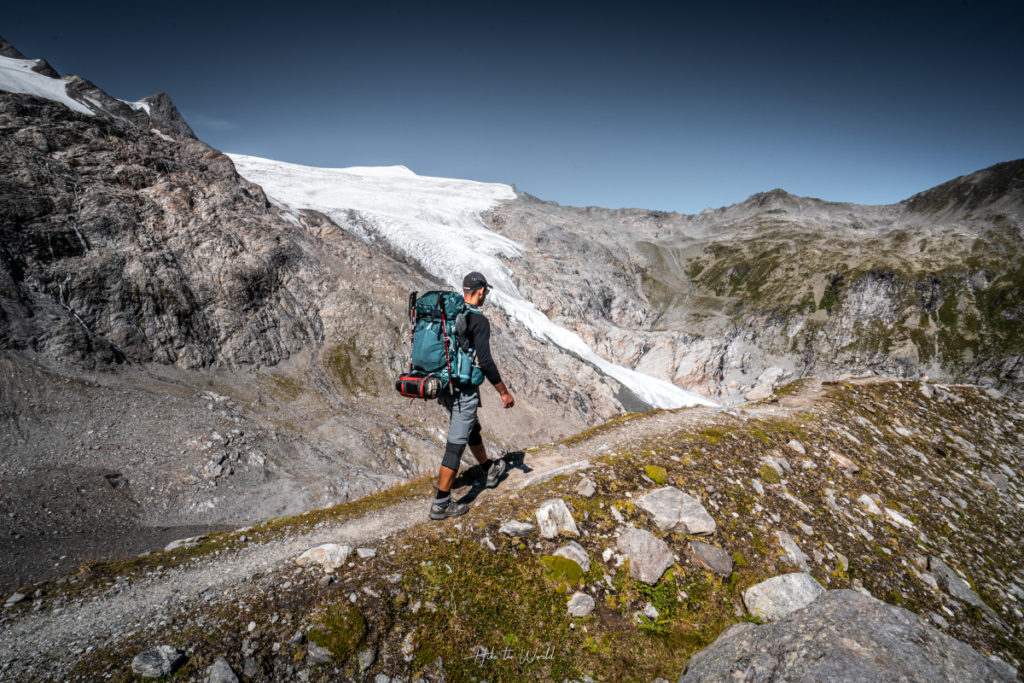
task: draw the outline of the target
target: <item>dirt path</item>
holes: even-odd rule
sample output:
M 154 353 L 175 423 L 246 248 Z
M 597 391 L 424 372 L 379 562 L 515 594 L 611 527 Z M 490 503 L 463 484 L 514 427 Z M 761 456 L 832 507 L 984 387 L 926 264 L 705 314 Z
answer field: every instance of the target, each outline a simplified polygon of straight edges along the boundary
M 328 523 L 312 531 L 261 544 L 252 544 L 135 580 L 114 586 L 100 597 L 72 603 L 56 609 L 24 614 L 0 624 L 0 678 L 7 680 L 31 680 L 66 674 L 80 655 L 107 642 L 130 635 L 214 595 L 222 594 L 258 573 L 265 573 L 286 563 L 310 547 L 330 542 L 354 546 L 379 546 L 382 541 L 427 521 L 428 497 L 416 497 L 346 522 Z M 493 490 L 474 488 L 465 484 L 454 490 L 456 498 L 467 496 L 474 506 L 485 504 L 490 496 L 500 497 L 575 468 L 593 456 L 613 452 L 635 442 L 701 426 L 725 414 L 742 419 L 765 415 L 776 416 L 809 408 L 821 391 L 820 382 L 812 381 L 776 403 L 762 404 L 731 410 L 699 407 L 671 412 L 656 412 L 624 420 L 595 431 L 590 437 L 572 445 L 548 445 L 534 452 L 511 459 L 513 465 L 501 486 Z

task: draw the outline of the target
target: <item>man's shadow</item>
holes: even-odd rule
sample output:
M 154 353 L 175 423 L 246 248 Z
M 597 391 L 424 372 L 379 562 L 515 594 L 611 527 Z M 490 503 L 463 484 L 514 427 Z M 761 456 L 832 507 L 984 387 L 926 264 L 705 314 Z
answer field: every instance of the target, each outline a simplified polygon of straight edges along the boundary
M 470 489 L 456 501 L 459 503 L 471 503 L 485 489 L 486 473 L 478 463 L 461 472 L 457 477 L 452 488 L 458 488 L 469 485 Z M 497 488 L 501 487 L 511 469 L 518 469 L 526 474 L 533 471 L 525 462 L 525 453 L 520 450 L 505 452 L 500 459 L 506 462 L 506 471 L 499 480 Z

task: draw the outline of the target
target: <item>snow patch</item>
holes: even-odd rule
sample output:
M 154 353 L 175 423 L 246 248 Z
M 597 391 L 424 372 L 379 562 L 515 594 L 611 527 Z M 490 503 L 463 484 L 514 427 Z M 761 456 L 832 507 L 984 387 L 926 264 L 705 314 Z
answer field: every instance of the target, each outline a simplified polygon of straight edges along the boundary
M 421 176 L 402 166 L 381 167 L 317 168 L 229 153 L 240 175 L 261 186 L 274 201 L 295 209 L 312 209 L 323 213 L 341 224 L 351 225 L 349 213 L 356 210 L 365 221 L 365 228 L 355 227 L 366 240 L 382 239 L 416 260 L 433 275 L 459 290 L 464 274 L 474 269 L 485 274 L 493 290 L 488 300 L 525 326 L 535 337 L 565 349 L 626 386 L 645 403 L 664 409 L 700 404 L 716 405 L 702 396 L 600 358 L 578 335 L 553 323 L 542 311 L 519 293 L 507 260 L 521 257 L 524 247 L 486 228 L 479 214 L 516 196 L 510 185 Z
M 36 65 L 36 60 L 22 60 L 0 56 L 0 90 L 16 93 L 38 96 L 63 104 L 74 111 L 93 116 L 92 110 L 69 96 L 66 91 L 66 82 L 60 79 L 55 79 L 32 71 L 32 67 Z

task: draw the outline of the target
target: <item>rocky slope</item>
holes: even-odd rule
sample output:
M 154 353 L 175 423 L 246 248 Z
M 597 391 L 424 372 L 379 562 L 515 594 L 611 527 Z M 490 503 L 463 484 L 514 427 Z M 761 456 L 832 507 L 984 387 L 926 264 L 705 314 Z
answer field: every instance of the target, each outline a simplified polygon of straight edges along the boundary
M 1022 238 L 1024 234 L 1024 159 L 978 171 L 889 206 L 860 206 L 792 196 L 781 190 L 757 194 L 737 205 L 686 215 L 634 210 L 564 207 L 523 195 L 487 215 L 493 229 L 528 246 L 516 284 L 551 317 L 576 330 L 606 357 L 727 401 L 763 395 L 762 385 L 805 374 L 878 373 L 906 377 L 922 375 L 995 384 L 1019 391 L 1024 372 Z
M 472 470 L 459 478 L 458 493 L 474 503 L 467 516 L 438 523 L 425 520 L 431 483 L 426 479 L 361 501 L 190 541 L 173 549 L 118 563 L 91 563 L 57 580 L 23 587 L 0 616 L 0 677 L 131 680 L 142 669 L 137 654 L 165 645 L 177 663 L 176 680 L 201 680 L 215 668 L 251 680 L 655 680 L 718 680 L 734 672 L 756 682 L 826 671 L 855 680 L 877 680 L 899 670 L 910 680 L 1016 680 L 1024 655 L 1024 563 L 1014 549 L 1024 541 L 1024 488 L 1019 474 L 1024 454 L 1024 404 L 981 387 L 870 381 L 823 384 L 808 380 L 784 387 L 769 400 L 728 411 L 705 408 L 658 411 L 619 420 L 513 458 L 509 476 L 494 491 L 477 488 Z M 305 550 L 328 543 L 338 544 L 310 564 L 299 561 Z M 757 657 L 731 657 L 755 643 L 763 644 Z M 778 590 L 779 585 L 811 588 L 810 595 Z

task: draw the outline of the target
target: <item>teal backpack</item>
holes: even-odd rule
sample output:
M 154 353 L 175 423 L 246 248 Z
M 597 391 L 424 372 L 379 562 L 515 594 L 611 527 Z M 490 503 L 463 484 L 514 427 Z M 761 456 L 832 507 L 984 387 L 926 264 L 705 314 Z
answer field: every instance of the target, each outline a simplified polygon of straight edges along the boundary
M 402 395 L 420 398 L 433 398 L 446 386 L 454 381 L 460 384 L 476 386 L 484 382 L 483 372 L 474 363 L 475 350 L 470 347 L 471 341 L 466 333 L 467 316 L 482 315 L 476 307 L 466 303 L 459 292 L 434 290 L 417 297 L 416 291 L 409 296 L 409 312 L 412 328 L 410 373 L 400 377 L 395 387 Z

